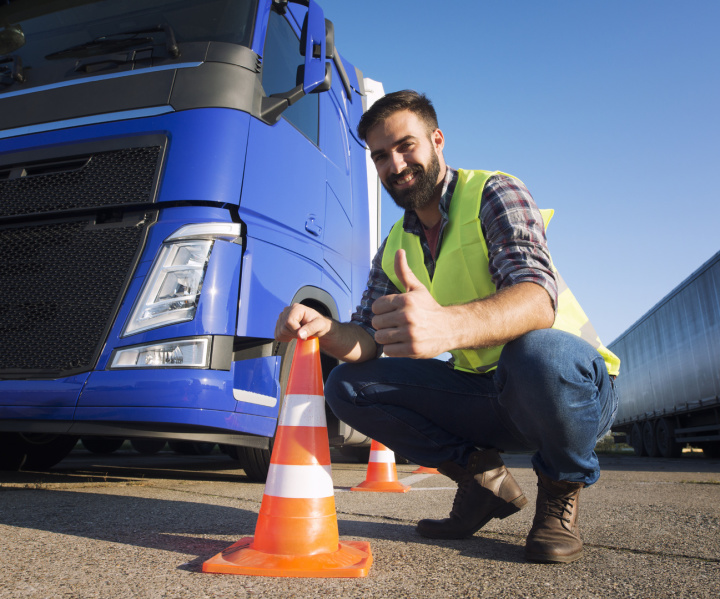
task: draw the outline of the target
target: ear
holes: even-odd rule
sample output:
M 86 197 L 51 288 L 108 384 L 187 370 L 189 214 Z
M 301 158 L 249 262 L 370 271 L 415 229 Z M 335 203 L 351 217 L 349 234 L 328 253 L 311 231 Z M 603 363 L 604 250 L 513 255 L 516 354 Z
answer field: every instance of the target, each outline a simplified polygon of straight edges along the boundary
M 435 148 L 436 152 L 442 152 L 444 145 L 444 135 L 439 128 L 433 131 L 431 135 L 431 140 Z

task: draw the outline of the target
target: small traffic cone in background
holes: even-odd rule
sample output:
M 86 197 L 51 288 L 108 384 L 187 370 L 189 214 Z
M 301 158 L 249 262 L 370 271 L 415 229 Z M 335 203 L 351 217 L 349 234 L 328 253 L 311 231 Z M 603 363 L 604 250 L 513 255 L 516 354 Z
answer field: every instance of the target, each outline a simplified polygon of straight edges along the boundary
M 426 467 L 424 466 L 419 466 L 419 467 L 411 473 L 416 474 L 440 474 L 437 468 Z
M 366 480 L 356 487 L 351 488 L 352 491 L 400 492 L 406 492 L 410 490 L 409 486 L 403 484 L 398 481 L 394 452 L 375 440 L 371 441 L 371 449 L 366 478 Z
M 368 542 L 340 542 L 334 496 L 318 340 L 311 338 L 305 341 L 297 341 L 288 381 L 287 391 L 280 415 L 271 461 L 254 537 L 245 537 L 203 564 L 203 572 L 290 577 L 365 577 L 373 561 Z

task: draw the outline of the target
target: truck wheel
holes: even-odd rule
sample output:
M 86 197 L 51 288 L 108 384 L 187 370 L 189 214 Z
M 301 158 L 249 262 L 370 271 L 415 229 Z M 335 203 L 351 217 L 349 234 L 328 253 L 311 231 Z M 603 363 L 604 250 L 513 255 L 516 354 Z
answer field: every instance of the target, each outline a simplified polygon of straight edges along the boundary
M 163 439 L 141 438 L 132 438 L 130 441 L 131 445 L 135 451 L 144 455 L 153 455 L 161 451 L 165 446 L 167 442 Z
M 644 446 L 643 441 L 642 429 L 639 423 L 634 423 L 631 430 L 630 435 L 630 444 L 633 448 L 636 456 L 641 457 L 647 456 Z
M 645 421 L 642 428 L 643 444 L 646 452 L 649 457 L 658 457 L 659 453 L 656 440 L 654 423 L 651 421 Z
M 250 447 L 237 447 L 238 460 L 248 479 L 254 482 L 265 482 L 268 474 L 272 450 L 273 440 L 271 439 L 269 449 L 262 449 Z
M 275 435 L 270 440 L 268 449 L 263 449 L 251 447 L 238 446 L 236 449 L 237 458 L 247 477 L 254 482 L 265 482 L 268 474 Z M 297 342 L 293 341 L 284 345 L 284 348 L 279 352 L 282 357 L 282 363 L 280 375 L 280 405 L 278 411 L 278 422 L 282 407 L 282 403 L 286 393 L 290 370 Z
M 83 446 L 89 451 L 96 454 L 108 455 L 118 450 L 123 444 L 125 440 L 123 438 L 109 437 L 94 437 L 82 437 L 81 440 Z
M 70 453 L 78 441 L 78 437 L 73 436 L 39 433 L 1 433 L 0 438 L 0 469 L 7 470 L 46 470 L 56 465 Z
M 682 445 L 675 441 L 675 426 L 672 420 L 666 418 L 660 418 L 657 422 L 655 429 L 655 437 L 658 450 L 661 456 L 667 458 L 675 458 L 680 456 L 682 452 Z

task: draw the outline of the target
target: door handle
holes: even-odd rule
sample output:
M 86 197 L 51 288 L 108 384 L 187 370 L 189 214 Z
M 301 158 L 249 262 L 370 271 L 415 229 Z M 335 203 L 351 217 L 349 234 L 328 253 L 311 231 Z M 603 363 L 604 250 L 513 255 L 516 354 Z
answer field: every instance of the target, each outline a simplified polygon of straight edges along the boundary
M 305 228 L 307 232 L 315 236 L 320 236 L 322 232 L 322 227 L 315 221 L 315 217 L 312 215 L 307 218 L 305 224 Z

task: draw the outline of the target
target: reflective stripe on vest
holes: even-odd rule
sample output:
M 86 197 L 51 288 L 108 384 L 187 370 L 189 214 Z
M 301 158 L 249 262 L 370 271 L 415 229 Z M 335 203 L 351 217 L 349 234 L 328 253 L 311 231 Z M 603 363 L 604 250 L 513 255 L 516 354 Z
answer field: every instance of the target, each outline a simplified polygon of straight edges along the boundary
M 462 304 L 491 295 L 497 291 L 490 275 L 487 247 L 482 232 L 479 215 L 483 189 L 488 179 L 497 174 L 507 175 L 498 171 L 469 171 L 460 169 L 458 173 L 458 180 L 451 203 L 434 275 L 432 281 L 425 266 L 422 248 L 419 237 L 403 230 L 403 217 L 394 225 L 387 240 L 382 261 L 383 270 L 400 291 L 405 291 L 394 271 L 394 257 L 397 249 L 405 249 L 409 267 L 440 305 Z M 595 331 L 578 302 L 556 270 L 558 284 L 558 310 L 553 328 L 570 332 L 588 341 L 604 358 L 609 374 L 617 374 L 619 367 L 619 359 L 602 345 Z M 454 368 L 459 370 L 476 373 L 487 372 L 496 368 L 503 345 L 492 348 L 480 349 L 452 350 Z M 540 210 L 546 227 L 553 215 L 553 210 Z

